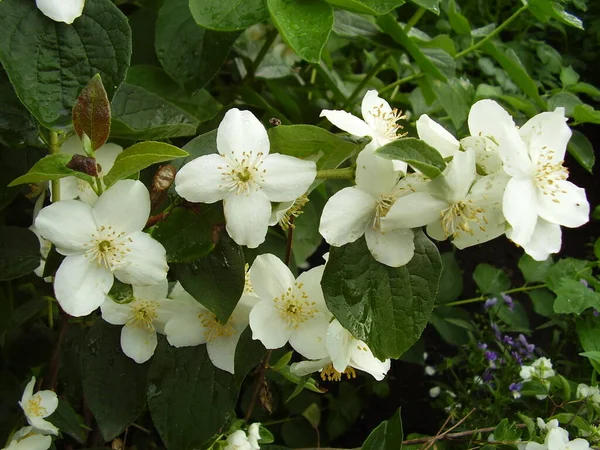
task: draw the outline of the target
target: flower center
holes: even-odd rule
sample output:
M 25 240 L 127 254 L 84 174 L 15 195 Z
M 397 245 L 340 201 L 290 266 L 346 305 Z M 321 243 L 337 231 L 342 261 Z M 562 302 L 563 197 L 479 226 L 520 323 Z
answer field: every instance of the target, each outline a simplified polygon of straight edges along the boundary
M 382 105 L 377 105 L 371 110 L 371 114 L 374 120 L 375 128 L 379 135 L 391 141 L 395 140 L 406 135 L 408 133 L 398 133 L 403 127 L 396 122 L 406 119 L 406 116 L 400 111 L 395 108 L 390 111 L 384 111 Z
M 377 202 L 377 204 L 375 212 L 375 216 L 373 224 L 373 228 L 378 229 L 380 228 L 381 219 L 385 217 L 388 213 L 395 201 L 397 197 L 397 195 L 393 193 L 389 194 L 385 194 L 381 195 Z
M 450 236 L 456 238 L 460 231 L 473 235 L 474 231 L 471 227 L 471 222 L 475 222 L 479 224 L 479 228 L 482 232 L 486 230 L 485 226 L 488 222 L 486 217 L 483 215 L 484 209 L 474 205 L 469 201 L 466 202 L 460 201 L 441 211 L 441 225 L 447 238 Z
M 103 267 L 111 271 L 113 271 L 124 264 L 125 258 L 130 251 L 128 244 L 132 242 L 131 238 L 126 238 L 124 232 L 117 233 L 111 226 L 101 226 L 96 233 L 92 234 L 92 238 L 90 242 L 84 246 L 88 248 L 84 253 L 86 257 L 90 257 L 96 261 L 99 267 Z
M 349 366 L 345 369 L 343 373 L 338 372 L 333 366 L 334 365 L 330 363 L 321 371 L 320 376 L 323 381 L 337 381 L 337 382 L 341 381 L 342 376 L 346 375 L 348 379 L 356 378 L 356 373 L 354 369 Z
M 42 417 L 47 414 L 47 410 L 41 406 L 41 397 L 35 394 L 27 403 L 25 410 L 28 416 Z
M 216 168 L 222 171 L 222 179 L 223 183 L 219 187 L 223 187 L 231 192 L 235 191 L 238 195 L 244 193 L 248 194 L 253 190 L 260 189 L 264 179 L 264 174 L 267 170 L 260 168 L 264 159 L 264 155 L 261 151 L 253 155 L 243 151 L 242 158 L 231 158 L 225 155 L 221 155 L 225 160 L 225 164 Z
M 154 301 L 136 300 L 131 305 L 131 317 L 130 322 L 134 325 L 148 329 L 154 329 L 153 323 L 158 317 L 157 308 L 158 310 L 158 303 Z
M 567 180 L 569 174 L 568 169 L 563 166 L 561 161 L 557 163 L 552 162 L 554 151 L 549 151 L 542 156 L 541 156 L 535 168 L 534 179 L 536 186 L 541 190 L 544 195 L 551 195 L 553 202 L 557 203 L 561 202 L 556 197 L 557 194 L 566 192 L 560 188 L 559 182 Z
M 219 322 L 215 314 L 208 312 L 201 312 L 197 315 L 202 325 L 205 329 L 204 336 L 207 343 L 219 337 L 232 337 L 235 333 L 234 322 L 231 317 L 224 325 Z
M 275 305 L 281 318 L 286 322 L 289 328 L 297 329 L 299 326 L 315 316 L 319 311 L 315 306 L 316 302 L 310 302 L 306 293 L 302 290 L 303 284 L 295 282 L 293 288 L 291 287 L 280 296 L 274 298 Z

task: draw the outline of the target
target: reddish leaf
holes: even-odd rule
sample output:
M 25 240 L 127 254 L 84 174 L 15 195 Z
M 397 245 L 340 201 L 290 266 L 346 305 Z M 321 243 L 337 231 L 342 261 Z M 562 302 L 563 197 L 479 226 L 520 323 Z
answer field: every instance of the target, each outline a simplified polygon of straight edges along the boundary
M 87 135 L 91 142 L 94 151 L 100 148 L 105 143 L 109 136 L 110 132 L 110 123 L 111 119 L 110 104 L 107 94 L 102 83 L 100 75 L 96 74 L 90 81 L 80 94 L 74 107 L 72 115 L 74 128 L 79 137 L 83 139 L 83 134 Z

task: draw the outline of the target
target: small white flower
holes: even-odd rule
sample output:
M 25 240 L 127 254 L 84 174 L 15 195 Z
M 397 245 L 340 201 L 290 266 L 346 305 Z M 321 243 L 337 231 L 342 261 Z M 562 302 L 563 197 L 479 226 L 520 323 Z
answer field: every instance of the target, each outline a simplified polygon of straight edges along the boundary
M 243 430 L 237 430 L 228 436 L 226 440 L 227 444 L 224 448 L 224 450 L 254 450 L 246 434 Z
M 579 384 L 577 388 L 576 394 L 577 398 L 590 400 L 591 402 L 596 404 L 600 404 L 600 389 L 596 386 L 588 386 L 584 384 Z
M 431 376 L 435 375 L 436 371 L 434 367 L 430 366 L 426 366 L 424 370 L 424 371 L 426 375 Z
M 543 444 L 541 444 L 534 442 L 528 442 L 524 450 L 589 450 L 589 443 L 585 440 L 580 438 L 572 440 L 569 440 L 569 435 L 567 431 L 559 427 L 549 428 Z
M 545 422 L 542 418 L 538 417 L 536 421 L 537 425 L 540 429 L 541 430 L 545 431 L 560 427 L 559 426 L 559 423 L 557 419 L 553 419 L 547 422 Z
M 428 115 L 425 114 L 420 116 L 416 123 L 417 132 L 420 139 L 435 149 L 445 158 L 453 156 L 459 150 L 460 144 L 456 138 L 437 122 L 431 119 Z
M 429 395 L 431 398 L 435 398 L 439 396 L 441 392 L 441 388 L 438 386 L 434 386 L 436 387 L 432 387 L 429 391 Z
M 40 264 L 33 272 L 42 279 L 45 268 L 46 260 L 51 249 L 52 243 L 48 240 L 43 238 L 39 233 L 33 224 L 29 229 L 37 236 L 40 246 L 40 253 L 41 257 Z M 47 282 L 52 282 L 52 277 L 47 277 L 43 280 Z
M 105 321 L 114 325 L 124 325 L 121 331 L 121 346 L 124 353 L 139 364 L 146 362 L 153 355 L 157 345 L 157 332 L 164 333 L 164 328 L 166 323 L 172 315 L 174 301 L 166 298 L 168 291 L 168 282 L 166 278 L 155 285 L 147 286 L 133 286 L 133 298 L 131 302 L 122 304 L 117 303 L 108 297 L 101 305 L 102 317 Z
M 217 148 L 219 153 L 202 156 L 185 165 L 176 175 L 175 188 L 180 196 L 191 202 L 213 203 L 223 200 L 227 231 L 236 243 L 254 248 L 261 244 L 265 239 L 271 214 L 271 202 L 283 202 L 292 201 L 304 194 L 317 176 L 315 162 L 302 160 L 291 156 L 278 154 L 269 154 L 269 142 L 266 130 L 257 118 L 249 111 L 241 111 L 235 108 L 228 111 L 220 125 L 217 134 Z
M 259 450 L 260 448 L 258 441 L 261 439 L 259 431 L 260 431 L 260 423 L 253 423 L 249 426 L 248 431 L 248 439 L 251 446 L 252 450 Z
M 29 426 L 20 429 L 13 435 L 8 446 L 1 450 L 48 450 L 52 444 L 52 439 L 50 436 L 39 434 L 33 427 Z
M 93 206 L 98 198 L 93 188 L 85 181 L 73 176 L 60 178 L 60 200 L 79 199 Z M 95 156 L 98 166 L 98 174 L 100 178 L 108 173 L 113 166 L 118 154 L 122 152 L 122 147 L 116 144 L 111 143 L 107 143 L 95 151 Z M 66 154 L 73 155 L 77 154 L 84 155 L 85 151 L 83 149 L 81 141 L 76 134 L 65 141 L 61 147 L 60 152 Z M 50 183 L 51 199 L 52 197 L 52 188 Z M 103 182 L 103 189 L 105 187 Z
M 275 349 L 284 346 L 288 341 L 295 350 L 310 359 L 319 359 L 327 356 L 327 352 L 323 344 L 331 316 L 325 304 L 320 284 L 324 266 L 320 266 L 303 273 L 296 280 L 286 265 L 278 258 L 271 254 L 263 254 L 256 258 L 250 270 L 250 277 L 253 290 L 260 299 L 250 313 L 249 320 L 253 339 L 261 341 L 266 348 Z
M 57 396 L 53 391 L 47 390 L 39 391 L 34 394 L 33 390 L 36 380 L 34 376 L 27 385 L 23 393 L 21 401 L 19 403 L 25 414 L 28 423 L 38 431 L 44 433 L 49 433 L 54 435 L 58 435 L 58 428 L 44 419 L 54 413 L 58 406 L 58 400 Z
M 60 201 L 41 210 L 35 221 L 35 226 L 41 236 L 53 242 L 58 252 L 66 256 L 56 273 L 54 289 L 57 300 L 64 311 L 73 316 L 85 316 L 99 307 L 105 299 L 116 277 L 123 283 L 137 285 L 153 285 L 166 278 L 167 269 L 165 247 L 142 231 L 150 214 L 150 200 L 148 190 L 141 182 L 132 180 L 121 180 L 103 193 L 93 207 L 81 201 L 71 200 Z
M 255 296 L 250 294 L 247 287 L 226 324 L 220 323 L 215 315 L 197 301 L 177 282 L 169 296 L 176 302 L 174 315 L 167 323 L 165 327 L 165 333 L 170 344 L 177 347 L 195 346 L 206 343 L 208 355 L 212 363 L 217 367 L 230 373 L 234 373 L 235 350 L 240 337 L 248 324 L 250 311 L 259 299 Z
M 534 379 L 540 382 L 548 389 L 550 388 L 550 382 L 546 379 L 555 375 L 556 374 L 552 367 L 552 363 L 548 358 L 540 357 L 530 366 L 525 365 L 521 366 L 520 373 L 520 377 L 525 381 L 530 381 Z M 540 400 L 546 399 L 547 395 L 540 394 L 535 397 Z
M 394 204 L 401 197 L 410 193 L 417 189 L 414 185 L 422 185 L 422 180 L 417 174 L 401 178 L 402 173 L 395 170 L 389 161 L 374 154 L 374 148 L 370 144 L 358 155 L 356 171 L 356 185 L 342 189 L 329 198 L 323 210 L 320 222 L 319 232 L 329 244 L 338 247 L 354 241 L 364 235 L 370 252 L 377 261 L 392 267 L 399 267 L 408 263 L 414 255 L 414 233 L 407 227 L 390 227 L 384 231 L 382 224 Z
M 63 22 L 71 25 L 75 19 L 81 16 L 83 11 L 85 0 L 36 0 L 36 5 L 38 8 L 44 15 L 57 22 Z

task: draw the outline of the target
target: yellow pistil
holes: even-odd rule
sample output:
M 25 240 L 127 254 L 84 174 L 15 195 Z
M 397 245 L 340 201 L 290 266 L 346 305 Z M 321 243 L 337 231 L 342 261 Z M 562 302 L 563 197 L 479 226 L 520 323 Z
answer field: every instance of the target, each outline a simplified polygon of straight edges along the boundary
M 377 202 L 374 221 L 373 222 L 373 228 L 379 229 L 381 219 L 386 216 L 397 198 L 398 194 L 397 191 L 393 193 L 381 195 Z
M 25 409 L 27 416 L 44 417 L 47 415 L 47 410 L 41 406 L 41 397 L 35 394 L 27 403 Z
M 395 108 L 390 111 L 383 111 L 383 105 L 379 105 L 372 108 L 371 114 L 376 124 L 377 131 L 384 137 L 389 140 L 392 141 L 407 135 L 409 133 L 398 133 L 404 127 L 397 123 L 400 120 L 406 119 L 406 116 L 402 114 L 402 112 Z
M 297 198 L 291 207 L 287 210 L 282 218 L 278 222 L 281 227 L 286 232 L 290 227 L 293 228 L 295 227 L 292 221 L 293 218 L 297 218 L 299 216 L 303 213 L 302 208 L 310 201 L 306 195 L 302 195 L 301 197 Z
M 131 315 L 130 323 L 137 326 L 149 329 L 154 329 L 153 323 L 158 317 L 157 308 L 158 310 L 158 303 L 154 301 L 136 300 L 130 304 L 132 312 Z
M 294 288 L 290 287 L 281 296 L 274 299 L 275 305 L 281 318 L 286 322 L 289 328 L 297 329 L 299 326 L 315 316 L 319 311 L 315 308 L 316 302 L 308 300 L 308 295 L 302 289 L 304 284 L 295 282 Z
M 470 201 L 461 201 L 451 205 L 451 206 L 441 212 L 441 225 L 446 237 L 453 236 L 455 239 L 461 231 L 473 235 L 474 231 L 471 227 L 471 222 L 477 223 L 481 231 L 485 231 L 488 221 L 483 214 L 485 210 L 475 205 Z
M 205 328 L 204 335 L 206 342 L 210 342 L 219 337 L 232 337 L 235 333 L 234 322 L 231 317 L 225 325 L 221 324 L 218 320 L 215 314 L 208 311 L 204 312 L 200 312 L 198 316 L 203 327 Z
M 322 381 L 334 381 L 338 382 L 341 381 L 343 375 L 346 375 L 348 379 L 356 378 L 356 373 L 353 367 L 347 366 L 343 373 L 338 372 L 333 366 L 331 363 L 324 367 L 320 374 Z

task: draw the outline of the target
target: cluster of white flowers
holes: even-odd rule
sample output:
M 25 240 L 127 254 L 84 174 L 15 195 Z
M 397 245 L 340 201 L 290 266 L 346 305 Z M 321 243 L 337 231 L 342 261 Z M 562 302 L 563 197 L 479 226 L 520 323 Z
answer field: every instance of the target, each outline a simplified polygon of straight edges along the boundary
M 598 386 L 589 386 L 582 383 L 577 386 L 576 394 L 576 398 L 588 401 L 596 405 L 600 405 L 600 390 Z
M 261 439 L 259 431 L 260 427 L 260 423 L 254 423 L 249 426 L 247 433 L 242 430 L 236 430 L 227 437 L 225 446 L 222 450 L 259 450 L 260 448 L 258 441 Z
M 58 400 L 57 396 L 53 391 L 47 390 L 39 391 L 34 394 L 33 391 L 36 379 L 33 376 L 25 389 L 19 404 L 24 412 L 26 419 L 30 426 L 27 426 L 20 429 L 13 435 L 9 444 L 4 450 L 47 450 L 52 444 L 52 439 L 50 435 L 57 435 L 59 431 L 57 427 L 45 419 L 53 413 L 58 408 Z
M 373 153 L 376 149 L 400 137 L 397 122 L 401 116 L 373 91 L 368 91 L 362 102 L 363 121 L 344 111 L 323 111 L 323 115 L 340 128 L 356 136 L 371 136 L 372 140 L 357 158 L 356 186 L 343 189 L 331 197 L 325 206 L 319 230 L 329 244 L 339 246 L 356 240 L 364 234 L 369 248 L 375 259 L 385 264 L 396 267 L 405 264 L 412 258 L 414 250 L 412 229 L 426 225 L 428 235 L 437 240 L 450 239 L 460 249 L 485 242 L 504 234 L 537 260 L 544 260 L 552 253 L 559 252 L 561 244 L 560 226 L 579 227 L 588 221 L 589 205 L 584 190 L 567 181 L 568 171 L 562 164 L 571 132 L 562 108 L 536 115 L 519 129 L 509 114 L 493 100 L 482 100 L 472 106 L 468 119 L 470 135 L 459 141 L 440 125 L 424 114 L 416 122 L 419 138 L 437 150 L 446 159 L 451 159 L 443 173 L 434 180 L 428 180 L 417 171 L 407 173 L 405 163 L 386 160 Z
M 570 440 L 568 432 L 559 426 L 558 420 L 554 419 L 547 422 L 538 417 L 537 422 L 538 427 L 547 434 L 546 435 L 543 443 L 534 442 L 530 442 L 519 444 L 519 448 L 526 450 L 588 450 L 590 446 L 587 440 L 580 438 Z
M 540 357 L 530 365 L 522 365 L 520 371 L 520 376 L 525 382 L 533 380 L 539 381 L 542 384 L 549 390 L 550 386 L 550 382 L 548 378 L 552 377 L 556 374 L 553 368 L 552 363 L 548 358 Z M 535 396 L 540 400 L 544 400 L 548 396 L 543 394 L 539 394 Z

